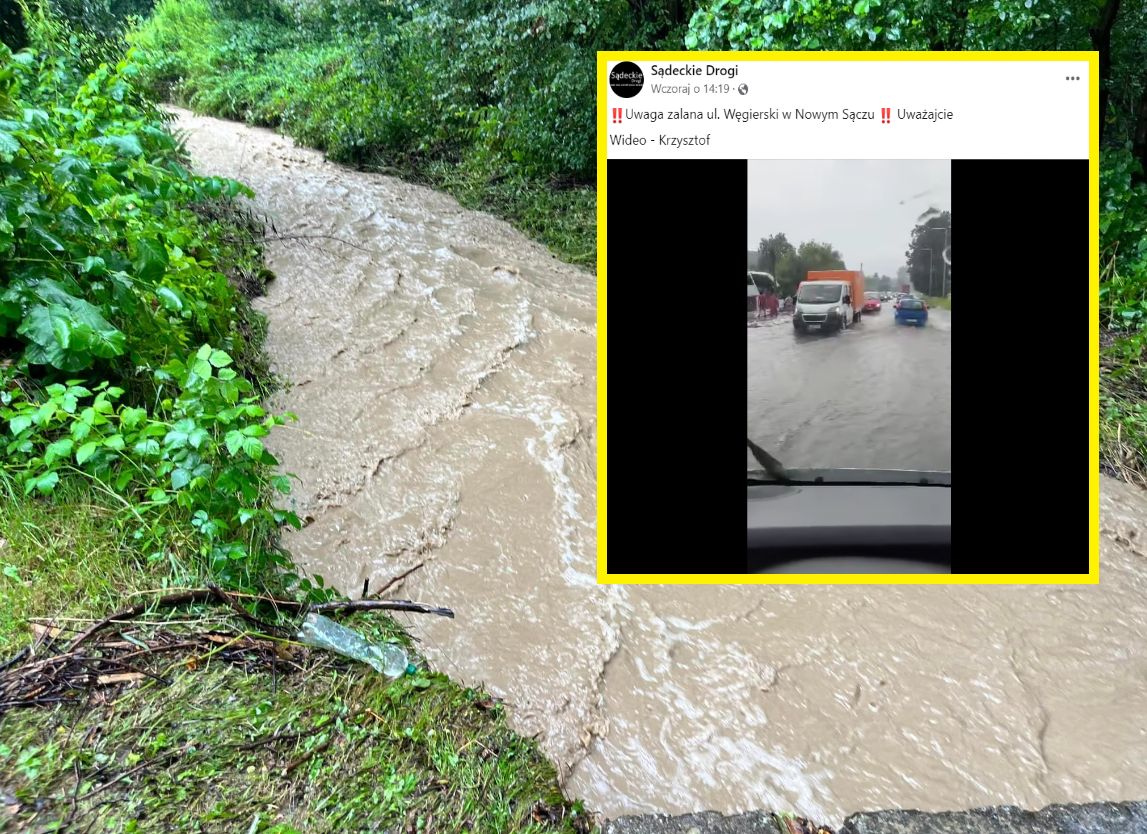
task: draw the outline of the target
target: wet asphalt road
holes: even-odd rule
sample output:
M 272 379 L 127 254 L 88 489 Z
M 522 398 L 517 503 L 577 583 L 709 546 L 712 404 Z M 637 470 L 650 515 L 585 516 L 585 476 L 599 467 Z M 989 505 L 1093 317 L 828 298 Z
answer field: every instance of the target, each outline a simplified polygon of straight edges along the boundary
M 895 324 L 893 307 L 886 303 L 880 312 L 864 314 L 861 322 L 843 333 L 796 335 L 789 315 L 748 325 L 748 435 L 790 468 L 873 468 L 951 470 L 951 313 L 945 310 L 929 310 L 928 324 L 922 328 Z M 748 455 L 747 467 L 759 468 Z

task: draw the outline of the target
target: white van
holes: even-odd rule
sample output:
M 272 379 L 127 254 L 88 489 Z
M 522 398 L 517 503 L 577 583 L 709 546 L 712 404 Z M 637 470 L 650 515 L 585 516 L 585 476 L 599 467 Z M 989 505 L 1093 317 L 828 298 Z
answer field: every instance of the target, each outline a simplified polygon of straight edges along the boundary
M 843 330 L 850 326 L 853 318 L 853 309 L 850 295 L 852 287 L 849 281 L 818 280 L 802 282 L 798 289 L 793 320 L 794 329 L 798 332 Z

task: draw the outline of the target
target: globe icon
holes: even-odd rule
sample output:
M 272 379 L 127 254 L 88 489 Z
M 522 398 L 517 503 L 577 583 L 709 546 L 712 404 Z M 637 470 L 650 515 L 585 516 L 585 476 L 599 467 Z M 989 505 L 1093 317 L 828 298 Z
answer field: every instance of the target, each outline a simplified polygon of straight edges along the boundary
M 742 95 L 746 95 L 748 91 L 748 87 L 747 83 L 741 83 L 738 88 L 738 92 Z

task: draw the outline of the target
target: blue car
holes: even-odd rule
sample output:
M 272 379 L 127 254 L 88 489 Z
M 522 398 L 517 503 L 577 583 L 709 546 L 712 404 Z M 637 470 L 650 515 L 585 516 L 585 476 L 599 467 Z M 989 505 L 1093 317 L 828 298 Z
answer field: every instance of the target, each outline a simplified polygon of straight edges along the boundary
M 927 322 L 928 316 L 927 305 L 920 299 L 911 296 L 907 296 L 900 299 L 896 307 L 895 320 L 897 324 L 911 324 L 923 327 Z

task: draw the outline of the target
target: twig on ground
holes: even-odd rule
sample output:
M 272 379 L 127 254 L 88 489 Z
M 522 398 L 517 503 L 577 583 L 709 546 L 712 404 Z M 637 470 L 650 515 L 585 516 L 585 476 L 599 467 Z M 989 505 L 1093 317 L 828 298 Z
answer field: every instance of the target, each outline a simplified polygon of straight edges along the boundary
M 134 618 L 150 609 L 153 605 L 141 603 L 118 611 L 91 626 L 74 639 L 69 646 L 69 651 L 73 650 L 95 633 L 116 621 Z M 206 601 L 215 596 L 209 589 L 202 589 L 163 597 L 153 603 L 156 607 L 163 606 L 167 607 Z

